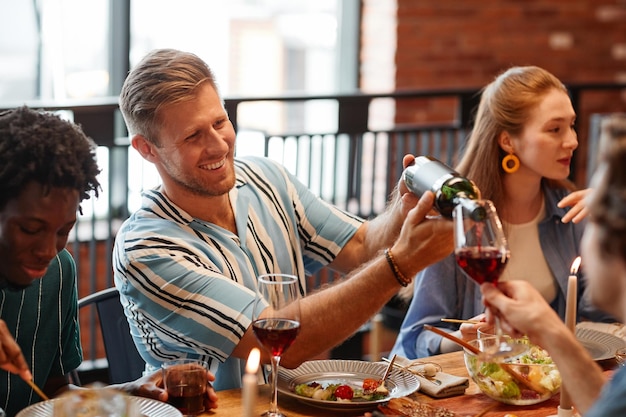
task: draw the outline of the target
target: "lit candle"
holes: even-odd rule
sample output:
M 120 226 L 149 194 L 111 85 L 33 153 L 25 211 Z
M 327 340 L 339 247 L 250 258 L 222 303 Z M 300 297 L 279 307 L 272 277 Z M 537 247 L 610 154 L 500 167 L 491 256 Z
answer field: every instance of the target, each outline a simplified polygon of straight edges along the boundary
M 243 417 L 253 417 L 255 408 L 258 391 L 258 384 L 257 373 L 260 361 L 260 350 L 257 348 L 253 348 L 250 353 L 246 365 L 246 371 L 243 377 L 243 385 L 242 392 L 244 412 Z
M 566 306 L 565 321 L 566 326 L 573 332 L 575 332 L 576 321 L 577 301 L 577 274 L 581 261 L 581 257 L 579 256 L 573 261 L 570 271 L 570 275 L 568 279 L 568 285 Z
M 581 257 L 579 256 L 573 261 L 568 280 L 565 318 L 565 325 L 575 334 L 577 306 L 577 274 L 581 261 Z M 566 415 L 572 415 L 567 413 L 571 413 L 572 405 L 571 400 L 565 386 L 564 381 L 561 388 L 559 411 L 559 416 Z

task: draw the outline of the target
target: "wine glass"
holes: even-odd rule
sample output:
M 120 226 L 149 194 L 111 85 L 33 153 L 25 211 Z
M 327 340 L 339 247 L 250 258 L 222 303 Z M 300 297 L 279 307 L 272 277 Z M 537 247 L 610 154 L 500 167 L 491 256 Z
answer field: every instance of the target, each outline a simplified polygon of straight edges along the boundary
M 454 227 L 455 253 L 457 264 L 464 270 L 467 275 L 479 284 L 487 282 L 497 285 L 499 278 L 509 259 L 510 253 L 501 222 L 497 214 L 495 207 L 491 201 L 479 199 L 467 201 L 456 206 L 453 211 Z M 489 356 L 505 358 L 511 358 L 524 353 L 527 349 L 527 345 L 506 340 L 503 336 L 499 317 L 496 314 L 494 326 L 496 338 L 496 345 L 488 352 Z
M 272 397 L 270 408 L 264 415 L 272 417 L 285 417 L 278 409 L 277 400 L 277 374 L 281 356 L 284 352 L 294 341 L 300 329 L 300 307 L 299 303 L 300 297 L 298 278 L 294 275 L 282 274 L 266 274 L 258 277 L 257 286 L 257 293 L 253 313 L 253 330 L 259 342 L 271 354 L 271 375 Z

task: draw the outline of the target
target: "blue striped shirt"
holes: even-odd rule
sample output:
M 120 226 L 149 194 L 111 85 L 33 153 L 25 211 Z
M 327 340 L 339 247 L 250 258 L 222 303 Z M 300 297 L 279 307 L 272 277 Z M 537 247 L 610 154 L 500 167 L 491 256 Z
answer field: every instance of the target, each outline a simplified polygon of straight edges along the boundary
M 227 389 L 240 386 L 246 361 L 229 357 L 251 322 L 257 275 L 268 273 L 289 273 L 300 277 L 302 295 L 306 293 L 305 277 L 333 261 L 344 245 L 351 239 L 363 220 L 340 210 L 321 200 L 282 167 L 269 159 L 251 157 L 235 161 L 236 183 L 229 196 L 234 212 L 238 233 L 234 234 L 218 226 L 192 217 L 156 189 L 143 193 L 142 207 L 123 224 L 117 236 L 114 253 L 115 280 L 137 346 L 150 371 L 171 358 L 192 357 L 206 360 L 216 375 L 215 389 Z

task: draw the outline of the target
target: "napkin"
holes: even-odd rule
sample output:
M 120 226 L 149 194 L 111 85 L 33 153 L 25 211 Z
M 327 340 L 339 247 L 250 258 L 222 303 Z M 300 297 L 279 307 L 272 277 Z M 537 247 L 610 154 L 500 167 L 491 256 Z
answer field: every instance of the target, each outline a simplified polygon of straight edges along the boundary
M 466 377 L 461 377 L 441 372 L 437 372 L 434 377 L 427 378 L 419 374 L 415 373 L 415 374 L 420 381 L 420 391 L 434 398 L 442 398 L 460 395 L 463 395 L 469 386 L 469 379 Z
M 396 357 L 395 365 L 411 372 L 416 375 L 420 382 L 420 391 L 434 398 L 444 398 L 459 395 L 463 395 L 469 386 L 469 379 L 466 377 L 461 377 L 446 373 L 442 371 L 441 367 L 437 364 L 420 359 L 413 361 L 401 356 Z M 427 366 L 430 366 L 431 373 L 426 372 Z M 433 366 L 437 369 L 436 373 L 432 373 Z

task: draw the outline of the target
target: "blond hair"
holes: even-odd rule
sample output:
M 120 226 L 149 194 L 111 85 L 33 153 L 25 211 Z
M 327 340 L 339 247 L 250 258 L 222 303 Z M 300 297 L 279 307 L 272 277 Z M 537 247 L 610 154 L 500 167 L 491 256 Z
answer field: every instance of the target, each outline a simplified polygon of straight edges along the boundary
M 514 136 L 521 133 L 533 110 L 549 92 L 555 89 L 567 93 L 567 89 L 558 78 L 542 68 L 534 66 L 517 66 L 510 68 L 499 75 L 483 89 L 473 128 L 457 168 L 459 172 L 474 181 L 480 190 L 483 198 L 492 200 L 497 207 L 503 207 L 504 189 L 502 178 L 505 174 L 501 166 L 501 160 L 506 154 L 497 142 L 500 134 L 505 131 Z M 553 185 L 573 189 L 575 188 L 569 181 L 550 181 Z
M 156 49 L 147 54 L 130 72 L 123 85 L 120 95 L 120 108 L 130 135 L 140 134 L 155 144 L 159 145 L 159 112 L 164 106 L 190 100 L 195 97 L 198 85 L 208 82 L 219 93 L 213 72 L 204 61 L 194 54 L 173 49 Z

